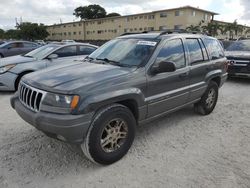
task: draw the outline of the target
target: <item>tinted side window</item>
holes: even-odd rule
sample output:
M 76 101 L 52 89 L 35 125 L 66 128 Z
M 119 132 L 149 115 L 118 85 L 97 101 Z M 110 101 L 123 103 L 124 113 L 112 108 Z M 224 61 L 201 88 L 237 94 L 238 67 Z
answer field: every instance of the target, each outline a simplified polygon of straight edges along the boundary
M 25 48 L 30 48 L 38 46 L 37 45 L 33 43 L 26 43 L 28 42 L 24 43 L 23 44 Z
M 178 69 L 186 66 L 185 56 L 183 44 L 181 39 L 175 39 L 173 40 L 167 41 L 164 47 L 163 47 L 158 55 L 157 60 L 157 62 L 163 61 L 174 62 L 176 66 L 177 70 Z
M 96 49 L 97 48 L 86 46 L 79 46 L 79 55 L 88 55 L 95 51 Z
M 64 47 L 60 49 L 53 53 L 56 54 L 57 54 L 59 58 L 60 57 L 64 57 L 75 56 L 77 55 L 77 51 L 76 46 L 67 46 L 69 47 Z
M 202 48 L 203 56 L 203 57 L 205 61 L 208 60 L 209 60 L 208 54 L 204 44 L 202 40 L 200 39 L 198 39 L 201 47 Z
M 23 46 L 23 44 L 19 42 L 15 43 L 12 43 L 8 45 L 7 44 L 5 48 L 22 48 Z
M 190 60 L 190 64 L 195 63 L 202 62 L 204 60 L 202 50 L 199 43 L 198 39 L 186 39 L 186 43 L 189 51 Z
M 204 41 L 204 42 L 207 47 L 208 50 L 210 54 L 211 59 L 218 59 L 224 57 L 224 53 L 222 48 L 220 44 L 217 40 L 213 39 L 206 38 L 202 40 Z

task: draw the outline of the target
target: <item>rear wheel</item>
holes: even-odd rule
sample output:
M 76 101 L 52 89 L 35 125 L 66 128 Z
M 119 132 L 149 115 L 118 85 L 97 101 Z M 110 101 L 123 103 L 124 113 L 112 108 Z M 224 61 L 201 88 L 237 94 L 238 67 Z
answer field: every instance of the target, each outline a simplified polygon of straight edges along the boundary
M 105 165 L 111 164 L 121 159 L 127 153 L 133 142 L 135 136 L 135 132 L 136 122 L 134 117 L 130 110 L 126 107 L 122 105 L 118 104 L 114 104 L 105 108 L 104 108 L 98 112 L 92 122 L 87 135 L 85 142 L 81 146 L 82 150 L 89 159 L 97 163 Z
M 201 99 L 198 103 L 194 104 L 194 108 L 196 112 L 203 115 L 207 115 L 211 113 L 214 109 L 217 103 L 218 95 L 218 86 L 216 82 L 212 81 L 211 81 L 208 86 L 207 90 L 206 91 L 201 98 Z
M 5 57 L 1 54 L 0 55 L 0 59 L 3 58 Z

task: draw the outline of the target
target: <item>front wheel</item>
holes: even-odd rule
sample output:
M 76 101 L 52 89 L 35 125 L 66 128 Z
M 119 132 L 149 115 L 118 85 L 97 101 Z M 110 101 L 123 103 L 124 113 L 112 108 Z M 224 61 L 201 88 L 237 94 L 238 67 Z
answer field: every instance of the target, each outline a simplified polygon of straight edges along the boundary
M 111 164 L 121 159 L 127 153 L 131 146 L 133 142 L 135 136 L 135 132 L 136 122 L 134 116 L 128 108 L 122 105 L 118 104 L 114 104 L 102 109 L 96 114 L 94 119 L 91 124 L 85 142 L 81 146 L 84 153 L 88 158 L 94 162 L 104 165 Z
M 218 86 L 216 82 L 212 81 L 211 81 L 208 86 L 206 91 L 201 98 L 201 99 L 198 103 L 194 104 L 194 110 L 198 113 L 203 115 L 207 115 L 211 113 L 214 109 L 217 103 L 218 95 Z

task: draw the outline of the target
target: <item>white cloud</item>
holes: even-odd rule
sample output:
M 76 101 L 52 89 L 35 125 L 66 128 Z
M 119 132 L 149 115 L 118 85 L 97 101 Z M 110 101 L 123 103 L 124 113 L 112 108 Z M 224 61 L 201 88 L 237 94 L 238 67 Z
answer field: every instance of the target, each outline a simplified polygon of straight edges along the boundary
M 1 0 L 0 7 L 0 27 L 6 29 L 10 28 L 14 28 L 15 24 L 15 18 L 23 17 L 23 21 L 27 21 L 41 23 L 50 24 L 59 23 L 61 18 L 62 22 L 67 22 L 77 20 L 73 15 L 74 9 L 79 6 L 83 6 L 91 4 L 99 4 L 105 8 L 108 13 L 113 12 L 117 12 L 123 15 L 138 13 L 163 9 L 172 8 L 189 5 L 205 9 L 209 9 L 212 11 L 220 10 L 221 15 L 216 18 L 226 21 L 232 21 L 238 18 L 239 22 L 244 23 L 249 23 L 250 17 L 250 11 L 247 10 L 250 4 L 248 0 L 205 0 L 201 1 L 195 0 L 184 0 L 180 1 L 174 0 L 110 0 L 43 0 Z M 220 4 L 220 8 L 212 6 L 215 4 Z

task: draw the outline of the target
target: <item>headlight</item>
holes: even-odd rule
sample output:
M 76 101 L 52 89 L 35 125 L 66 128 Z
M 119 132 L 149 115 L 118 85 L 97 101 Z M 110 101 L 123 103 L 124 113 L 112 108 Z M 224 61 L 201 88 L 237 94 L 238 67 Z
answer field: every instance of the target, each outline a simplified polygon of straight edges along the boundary
M 57 94 L 47 93 L 42 103 L 41 110 L 46 111 L 57 113 L 69 113 L 76 108 L 79 102 L 79 96 L 77 95 L 65 95 Z
M 0 74 L 4 73 L 11 69 L 12 68 L 16 66 L 13 64 L 11 65 L 7 65 L 3 67 L 0 67 Z

